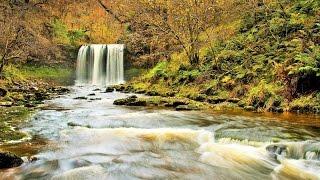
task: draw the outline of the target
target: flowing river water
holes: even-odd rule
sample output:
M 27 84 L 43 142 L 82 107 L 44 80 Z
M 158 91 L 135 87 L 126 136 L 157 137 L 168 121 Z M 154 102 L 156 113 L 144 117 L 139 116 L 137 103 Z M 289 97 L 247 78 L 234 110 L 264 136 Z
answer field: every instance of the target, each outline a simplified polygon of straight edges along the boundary
M 30 141 L 17 145 L 7 146 L 10 150 L 30 155 L 35 155 L 38 159 L 37 161 L 25 163 L 18 168 L 0 171 L 0 179 L 64 179 L 68 180 L 97 179 L 227 179 L 320 179 L 320 121 L 319 117 L 303 116 L 268 116 L 259 114 L 218 112 L 214 113 L 204 112 L 177 112 L 171 109 L 165 109 L 142 107 L 125 107 L 112 105 L 115 99 L 126 97 L 130 94 L 116 93 L 102 93 L 102 91 L 93 91 L 97 87 L 73 87 L 72 93 L 60 97 L 46 102 L 48 108 L 36 112 L 22 129 L 33 137 Z M 92 93 L 96 93 L 87 100 L 73 99 L 80 96 L 87 96 Z

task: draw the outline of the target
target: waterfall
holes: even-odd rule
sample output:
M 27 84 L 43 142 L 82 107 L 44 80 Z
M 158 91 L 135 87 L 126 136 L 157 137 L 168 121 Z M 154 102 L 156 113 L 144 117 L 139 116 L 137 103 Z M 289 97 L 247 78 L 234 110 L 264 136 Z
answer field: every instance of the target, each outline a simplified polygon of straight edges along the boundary
M 120 84 L 124 82 L 124 45 L 120 44 L 111 44 L 107 45 L 99 44 L 95 44 L 91 45 L 83 45 L 79 50 L 77 61 L 77 79 L 76 84 L 82 84 L 103 85 L 109 85 Z

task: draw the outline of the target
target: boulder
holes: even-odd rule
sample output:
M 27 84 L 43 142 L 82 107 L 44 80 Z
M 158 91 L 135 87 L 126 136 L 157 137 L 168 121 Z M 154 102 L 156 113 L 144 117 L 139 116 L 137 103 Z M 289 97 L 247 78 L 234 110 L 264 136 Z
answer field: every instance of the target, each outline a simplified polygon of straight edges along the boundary
M 272 144 L 274 145 L 270 145 L 266 147 L 266 149 L 269 155 L 270 156 L 275 159 L 277 159 L 277 157 L 278 155 L 283 156 L 285 156 L 286 155 L 288 150 L 286 145 L 282 144 Z
M 137 96 L 134 95 L 127 98 L 121 99 L 119 99 L 115 100 L 113 104 L 115 105 L 119 105 L 134 106 L 147 106 L 147 104 L 146 100 L 138 99 Z
M 105 92 L 108 93 L 114 92 L 116 90 L 112 87 L 107 87 Z
M 135 101 L 127 103 L 126 105 L 129 106 L 147 106 L 147 104 L 146 100 L 144 100 L 136 99 Z
M 88 94 L 88 96 L 95 96 L 97 94 L 94 93 L 90 93 L 92 94 Z
M 0 153 L 0 169 L 6 169 L 11 168 L 18 167 L 23 164 L 24 161 L 19 157 L 11 153 L 5 152 L 4 153 Z
M 5 97 L 7 95 L 8 91 L 6 89 L 2 88 L 0 88 L 0 97 Z

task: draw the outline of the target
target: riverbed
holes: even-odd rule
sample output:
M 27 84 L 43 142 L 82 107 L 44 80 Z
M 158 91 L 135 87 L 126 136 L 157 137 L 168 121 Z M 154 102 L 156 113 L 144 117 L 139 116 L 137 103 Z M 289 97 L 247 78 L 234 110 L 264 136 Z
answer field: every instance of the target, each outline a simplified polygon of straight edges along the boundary
M 37 156 L 37 161 L 27 162 L 18 168 L 0 171 L 0 179 L 163 179 L 320 179 L 320 120 L 319 116 L 262 114 L 239 112 L 200 112 L 196 111 L 186 112 L 177 112 L 172 109 L 147 107 L 126 107 L 112 105 L 115 99 L 124 98 L 131 95 L 117 92 L 109 93 L 104 93 L 102 88 L 96 87 L 78 87 L 74 86 L 69 94 L 45 102 L 46 106 L 41 110 L 35 112 L 25 124 L 21 127 L 21 131 L 28 134 L 30 140 L 16 144 L 3 145 L 2 148 L 25 156 Z M 89 99 L 74 99 L 83 96 Z

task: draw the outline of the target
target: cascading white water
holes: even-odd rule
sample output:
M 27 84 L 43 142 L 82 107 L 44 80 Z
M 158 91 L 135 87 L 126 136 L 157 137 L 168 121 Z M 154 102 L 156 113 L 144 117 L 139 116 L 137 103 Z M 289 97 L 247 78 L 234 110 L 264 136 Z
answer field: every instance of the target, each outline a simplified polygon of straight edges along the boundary
M 91 45 L 85 45 L 81 47 L 78 54 L 77 67 L 77 79 L 76 83 L 79 84 L 107 85 L 111 85 L 123 83 L 124 81 L 124 45 L 120 44 L 112 44 L 108 45 L 96 44 Z
M 113 84 L 122 83 L 124 80 L 123 60 L 123 52 L 124 46 L 122 45 L 112 44 L 114 45 L 108 45 L 107 62 L 106 80 L 107 84 Z

